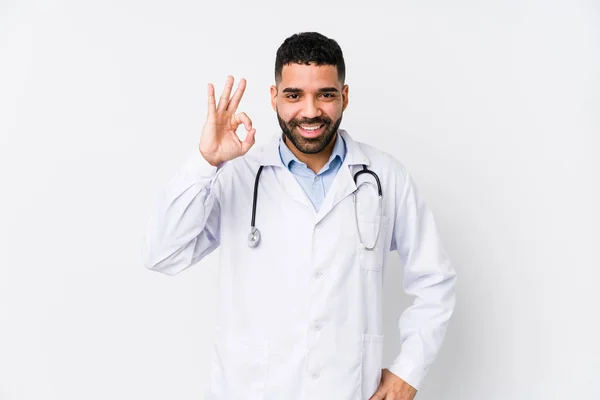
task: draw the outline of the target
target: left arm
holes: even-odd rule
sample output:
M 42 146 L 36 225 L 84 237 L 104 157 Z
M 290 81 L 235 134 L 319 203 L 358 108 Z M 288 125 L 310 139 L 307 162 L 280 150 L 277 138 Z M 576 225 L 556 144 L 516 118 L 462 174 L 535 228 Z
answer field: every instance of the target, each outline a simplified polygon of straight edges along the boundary
M 406 180 L 395 218 L 391 250 L 397 250 L 404 266 L 404 279 L 403 284 L 405 293 L 414 297 L 413 304 L 404 311 L 399 320 L 401 349 L 399 354 L 382 374 L 382 380 L 379 388 L 372 398 L 374 400 L 412 400 L 437 355 L 445 336 L 447 326 L 455 305 L 454 287 L 456 279 L 456 273 L 441 243 L 432 213 L 419 195 L 410 175 L 404 170 Z

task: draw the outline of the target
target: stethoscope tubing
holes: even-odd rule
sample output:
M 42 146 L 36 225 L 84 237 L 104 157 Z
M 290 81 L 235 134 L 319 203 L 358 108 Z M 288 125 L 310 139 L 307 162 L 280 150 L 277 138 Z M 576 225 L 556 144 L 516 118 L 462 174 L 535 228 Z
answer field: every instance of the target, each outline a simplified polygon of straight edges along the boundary
M 254 248 L 258 246 L 261 236 L 260 232 L 255 225 L 259 181 L 264 165 L 261 165 L 258 170 L 255 178 L 252 209 L 251 227 L 251 231 L 248 237 L 248 243 L 249 247 Z M 353 177 L 354 182 L 356 185 L 358 177 L 362 174 L 369 174 L 374 177 L 377 183 L 377 189 L 379 204 L 379 214 L 381 217 L 382 207 L 382 189 L 379 177 L 376 173 L 370 170 L 363 163 L 363 169 L 355 173 Z M 381 222 L 379 225 L 377 234 L 374 245 L 369 247 L 364 244 L 360 230 L 358 220 L 358 214 L 356 198 L 356 193 L 354 193 L 355 213 L 357 229 L 360 241 L 364 248 L 368 250 L 373 250 L 376 246 L 381 228 Z

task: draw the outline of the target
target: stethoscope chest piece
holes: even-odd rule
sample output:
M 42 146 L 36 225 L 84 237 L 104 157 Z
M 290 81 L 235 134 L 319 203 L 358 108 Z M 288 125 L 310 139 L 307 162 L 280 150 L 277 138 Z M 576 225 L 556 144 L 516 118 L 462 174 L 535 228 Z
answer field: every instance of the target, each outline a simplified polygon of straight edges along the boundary
M 257 247 L 260 242 L 261 235 L 259 230 L 257 228 L 253 227 L 248 237 L 248 247 L 253 248 Z

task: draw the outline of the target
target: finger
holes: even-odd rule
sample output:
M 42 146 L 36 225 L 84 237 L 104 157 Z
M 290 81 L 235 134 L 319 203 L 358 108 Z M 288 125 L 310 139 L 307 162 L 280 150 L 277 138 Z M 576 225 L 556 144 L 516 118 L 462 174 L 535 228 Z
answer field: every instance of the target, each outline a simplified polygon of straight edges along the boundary
M 209 83 L 207 88 L 208 100 L 208 117 L 210 118 L 214 116 L 216 112 L 216 106 L 215 99 L 214 86 L 210 83 Z
M 255 141 L 255 136 L 256 130 L 252 129 L 247 133 L 246 137 L 242 143 L 242 148 L 243 154 L 247 153 L 252 146 L 254 145 Z
M 243 77 L 239 83 L 236 91 L 230 101 L 227 107 L 227 110 L 231 112 L 235 112 L 240 102 L 246 87 L 246 81 Z
M 234 79 L 230 74 L 227 78 L 226 82 L 217 107 L 217 112 L 221 112 L 225 110 L 226 110 L 227 106 L 228 105 L 232 87 L 233 87 Z
M 235 125 L 236 127 L 243 123 L 247 131 L 251 130 L 252 128 L 252 122 L 250 118 L 248 117 L 246 113 L 242 112 L 243 113 L 239 113 L 234 116 Z
M 378 389 L 369 400 L 385 400 L 386 398 L 386 392 L 385 392 L 380 389 Z

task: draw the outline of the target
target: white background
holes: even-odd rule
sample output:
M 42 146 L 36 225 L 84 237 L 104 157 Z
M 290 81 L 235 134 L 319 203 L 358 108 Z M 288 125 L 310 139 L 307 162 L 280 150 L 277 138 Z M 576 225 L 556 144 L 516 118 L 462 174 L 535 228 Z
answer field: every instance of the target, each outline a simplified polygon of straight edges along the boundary
M 155 197 L 197 142 L 205 118 L 207 81 L 215 84 L 219 94 L 228 73 L 249 82 L 241 107 L 253 119 L 259 146 L 279 130 L 269 100 L 276 50 L 284 39 L 295 32 L 315 30 L 337 40 L 345 53 L 350 100 L 342 125 L 353 137 L 391 152 L 407 166 L 434 212 L 445 244 L 459 274 L 457 308 L 443 347 L 417 398 L 421 400 L 599 399 L 600 351 L 599 167 L 600 105 L 600 1 L 409 1 L 353 6 L 347 1 L 329 5 L 306 2 L 260 3 L 183 1 L 0 1 L 0 235 L 0 400 L 200 399 L 207 384 L 218 252 L 174 278 L 146 270 L 141 261 L 141 241 Z M 396 319 L 410 300 L 401 294 L 401 264 L 393 257 L 386 276 L 386 364 L 395 357 Z

